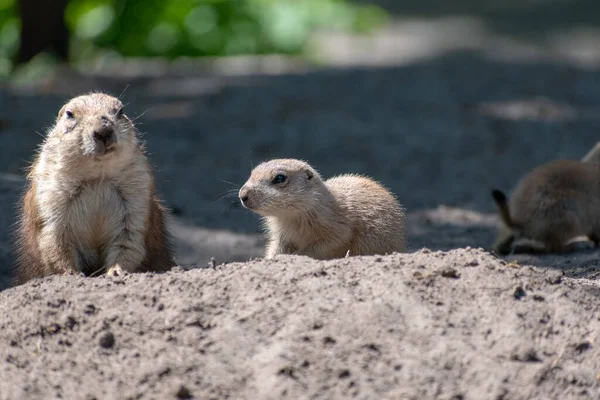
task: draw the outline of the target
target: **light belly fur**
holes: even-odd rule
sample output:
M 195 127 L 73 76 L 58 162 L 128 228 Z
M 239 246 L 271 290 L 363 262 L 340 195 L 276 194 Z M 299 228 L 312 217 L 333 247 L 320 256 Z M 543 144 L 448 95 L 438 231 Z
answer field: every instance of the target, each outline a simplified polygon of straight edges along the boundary
M 114 242 L 124 229 L 124 222 L 126 218 L 126 211 L 124 203 L 118 190 L 109 181 L 102 181 L 84 186 L 78 196 L 72 200 L 65 217 L 65 225 L 68 242 L 73 243 L 76 263 L 80 263 L 78 270 L 91 268 L 95 270 L 102 268 L 105 261 L 107 248 L 110 244 Z

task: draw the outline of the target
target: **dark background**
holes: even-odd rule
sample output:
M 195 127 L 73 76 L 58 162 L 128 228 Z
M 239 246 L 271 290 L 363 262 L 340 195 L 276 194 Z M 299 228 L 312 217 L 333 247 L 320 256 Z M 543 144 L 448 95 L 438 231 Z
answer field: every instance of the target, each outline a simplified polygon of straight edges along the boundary
M 410 248 L 446 249 L 461 246 L 488 247 L 493 242 L 495 215 L 489 191 L 493 186 L 509 191 L 519 177 L 535 165 L 556 158 L 580 158 L 600 138 L 598 112 L 600 104 L 600 5 L 593 1 L 466 1 L 392 1 L 345 3 L 321 1 L 291 3 L 251 1 L 229 2 L 161 2 L 162 7 L 148 5 L 139 13 L 141 1 L 68 1 L 65 17 L 50 27 L 51 12 L 44 11 L 44 1 L 0 2 L 0 124 L 0 288 L 7 285 L 11 267 L 10 234 L 16 216 L 14 207 L 24 185 L 24 171 L 62 104 L 72 96 L 94 89 L 122 96 L 129 116 L 137 118 L 165 203 L 174 210 L 172 225 L 179 262 L 203 267 L 212 255 L 220 262 L 260 257 L 263 245 L 259 218 L 240 208 L 235 194 L 257 162 L 276 157 L 302 158 L 313 164 L 325 177 L 348 172 L 368 174 L 392 189 L 408 210 Z M 50 25 L 24 22 L 20 41 L 19 7 L 32 19 L 41 18 Z

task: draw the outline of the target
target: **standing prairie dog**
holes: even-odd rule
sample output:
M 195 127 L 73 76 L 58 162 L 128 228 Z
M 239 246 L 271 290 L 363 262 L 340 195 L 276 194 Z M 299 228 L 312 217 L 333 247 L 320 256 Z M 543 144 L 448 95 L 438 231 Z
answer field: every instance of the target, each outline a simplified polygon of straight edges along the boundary
M 117 98 L 101 93 L 93 93 L 73 98 L 59 110 L 55 126 L 50 129 L 28 174 L 28 188 L 22 201 L 16 241 L 17 258 L 16 283 L 22 283 L 33 278 L 72 271 L 90 275 L 106 272 L 112 275 L 138 271 L 165 271 L 174 266 L 164 219 L 165 212 L 156 196 L 153 174 L 132 122 L 123 114 L 123 105 Z
M 323 181 L 317 171 L 305 162 L 293 159 L 275 159 L 261 164 L 254 168 L 248 180 L 239 191 L 239 197 L 243 206 L 264 217 L 268 240 L 265 258 L 272 258 L 279 254 L 295 254 L 304 255 L 317 259 L 328 259 L 341 258 L 347 255 L 372 255 L 406 251 L 405 211 L 391 192 L 378 183 L 366 177 L 355 175 L 342 175 Z
M 492 195 L 497 206 L 503 224 L 494 245 L 494 250 L 500 254 L 507 254 L 513 252 L 531 252 L 535 253 L 558 252 L 568 252 L 578 247 L 571 240 L 581 236 L 586 236 L 597 245 L 600 239 L 600 146 L 598 143 L 581 161 L 565 160 L 553 161 L 538 167 L 523 178 L 516 187 L 509 202 L 504 193 L 498 190 L 493 190 Z

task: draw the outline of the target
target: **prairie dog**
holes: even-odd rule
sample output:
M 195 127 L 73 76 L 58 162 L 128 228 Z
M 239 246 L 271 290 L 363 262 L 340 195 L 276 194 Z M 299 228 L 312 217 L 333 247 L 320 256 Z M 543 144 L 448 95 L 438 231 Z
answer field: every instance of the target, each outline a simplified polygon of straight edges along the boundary
M 264 217 L 264 223 L 268 237 L 268 241 L 265 258 L 272 258 L 279 254 L 295 254 L 304 255 L 317 259 L 333 259 L 347 256 L 383 254 L 406 251 L 405 211 L 391 192 L 378 183 L 366 177 L 350 174 L 337 176 L 324 181 L 316 170 L 305 162 L 293 159 L 275 159 L 261 164 L 254 168 L 248 180 L 239 191 L 239 198 L 244 207 Z
M 107 272 L 111 274 L 140 271 L 164 271 L 173 266 L 168 234 L 165 227 L 164 210 L 157 198 L 151 169 L 132 122 L 124 115 L 122 102 L 108 94 L 92 93 L 73 98 L 60 109 L 55 124 L 48 132 L 27 176 L 28 184 L 21 206 L 16 238 L 17 261 L 15 283 L 19 284 L 36 277 L 65 273 L 71 271 L 91 275 Z
M 498 190 L 493 190 L 492 195 L 496 204 L 503 224 L 494 245 L 494 250 L 500 254 L 507 254 L 513 252 L 532 252 L 536 253 L 557 252 L 567 252 L 575 248 L 570 241 L 581 236 L 586 236 L 597 245 L 600 238 L 600 166 L 596 160 L 600 152 L 600 148 L 597 144 L 581 161 L 565 160 L 553 161 L 538 167 L 523 178 L 516 187 L 509 202 L 504 193 Z

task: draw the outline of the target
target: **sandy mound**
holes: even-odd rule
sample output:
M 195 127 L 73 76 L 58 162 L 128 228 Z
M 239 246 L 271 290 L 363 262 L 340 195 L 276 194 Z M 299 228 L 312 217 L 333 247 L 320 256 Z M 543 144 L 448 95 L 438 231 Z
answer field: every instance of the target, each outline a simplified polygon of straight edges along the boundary
M 566 279 L 561 272 L 509 264 L 477 249 L 443 252 L 420 251 L 415 254 L 352 258 L 327 262 L 289 256 L 272 261 L 225 264 L 214 269 L 178 270 L 162 276 L 133 274 L 122 279 L 66 277 L 53 277 L 0 293 L 3 319 L 0 323 L 0 376 L 3 382 L 1 398 L 76 398 L 196 398 L 200 399 L 305 398 L 502 399 L 597 398 L 600 351 L 595 341 L 600 324 L 599 288 Z

